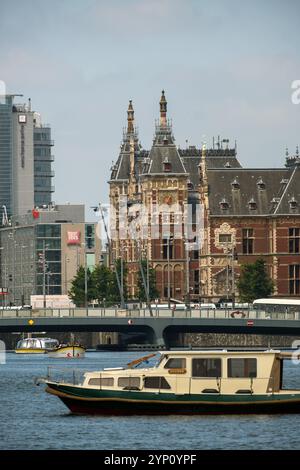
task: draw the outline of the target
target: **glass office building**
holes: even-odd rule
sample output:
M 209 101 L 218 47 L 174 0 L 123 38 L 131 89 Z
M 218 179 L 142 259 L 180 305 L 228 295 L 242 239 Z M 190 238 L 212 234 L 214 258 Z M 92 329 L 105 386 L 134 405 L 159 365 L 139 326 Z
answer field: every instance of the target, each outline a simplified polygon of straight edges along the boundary
M 12 214 L 12 108 L 13 96 L 5 96 L 0 101 L 0 206 L 6 205 L 8 214 Z M 0 219 L 0 225 L 1 223 L 1 217 Z
M 26 104 L 17 104 L 13 102 L 16 95 L 4 95 L 0 101 L 0 226 L 2 222 L 3 205 L 5 206 L 9 218 L 25 214 L 35 207 L 48 206 L 52 201 L 52 193 L 54 192 L 52 163 L 55 159 L 51 153 L 53 143 L 50 126 L 42 124 L 40 114 L 31 110 L 31 101 Z
M 54 187 L 52 183 L 52 179 L 54 176 L 54 172 L 52 169 L 52 162 L 54 161 L 54 157 L 51 153 L 51 149 L 54 144 L 51 138 L 51 129 L 48 125 L 44 126 L 37 124 L 37 120 L 35 118 L 34 135 L 34 200 L 35 206 L 49 205 L 52 200 L 52 194 L 54 191 Z

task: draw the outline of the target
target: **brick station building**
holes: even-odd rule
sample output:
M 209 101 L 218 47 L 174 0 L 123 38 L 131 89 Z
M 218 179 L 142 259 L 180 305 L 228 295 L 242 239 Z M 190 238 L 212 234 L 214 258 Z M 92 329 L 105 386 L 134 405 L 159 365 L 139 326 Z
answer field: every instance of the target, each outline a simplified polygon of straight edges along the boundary
M 204 144 L 200 150 L 193 146 L 183 150 L 176 146 L 171 125 L 167 118 L 167 102 L 163 91 L 160 101 L 160 117 L 155 126 L 155 132 L 151 151 L 143 150 L 134 123 L 134 110 L 130 100 L 127 115 L 127 126 L 123 133 L 123 139 L 117 163 L 113 164 L 110 182 L 110 202 L 113 214 L 111 218 L 111 263 L 120 258 L 127 262 L 128 270 L 128 287 L 130 296 L 135 298 L 137 294 L 137 275 L 140 259 L 147 259 L 156 272 L 157 287 L 164 302 L 169 298 L 192 301 L 215 301 L 233 297 L 242 263 L 252 263 L 258 258 L 263 258 L 275 285 L 274 295 L 297 297 L 300 293 L 300 163 L 298 148 L 294 156 L 286 155 L 285 167 L 273 169 L 256 168 L 250 169 L 242 168 L 237 156 L 236 146 L 229 149 L 228 140 L 218 141 L 209 149 Z M 203 214 L 199 223 L 198 213 Z

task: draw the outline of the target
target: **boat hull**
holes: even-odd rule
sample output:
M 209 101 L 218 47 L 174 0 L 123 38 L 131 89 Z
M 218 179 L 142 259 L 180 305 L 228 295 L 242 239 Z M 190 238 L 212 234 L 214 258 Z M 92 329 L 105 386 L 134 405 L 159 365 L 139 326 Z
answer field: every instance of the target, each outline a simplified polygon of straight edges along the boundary
M 77 346 L 65 346 L 57 348 L 57 349 L 50 352 L 48 354 L 49 357 L 58 358 L 80 358 L 84 357 L 85 353 L 85 349 L 83 347 Z
M 129 391 L 115 391 L 91 389 L 62 384 L 47 383 L 46 391 L 60 398 L 73 414 L 116 415 L 137 415 L 154 414 L 158 415 L 171 414 L 183 414 L 187 415 L 202 414 L 267 414 L 290 413 L 300 413 L 300 393 L 296 394 L 250 395 L 226 395 L 212 394 L 190 395 L 180 395 L 165 393 L 156 393 Z
M 15 353 L 18 354 L 44 354 L 48 351 L 46 349 L 40 348 L 18 348 L 20 349 L 15 349 Z

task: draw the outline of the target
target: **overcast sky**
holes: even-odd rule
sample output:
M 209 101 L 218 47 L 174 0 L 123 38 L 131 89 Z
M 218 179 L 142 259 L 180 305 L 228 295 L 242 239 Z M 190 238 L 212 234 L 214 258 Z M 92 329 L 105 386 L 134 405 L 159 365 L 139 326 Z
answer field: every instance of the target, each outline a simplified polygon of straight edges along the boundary
M 88 206 L 108 201 L 108 184 L 111 162 L 117 159 L 129 98 L 133 101 L 142 147 L 150 149 L 161 90 L 165 89 L 168 102 L 168 115 L 173 121 L 174 133 L 178 146 L 199 145 L 204 138 L 210 146 L 213 135 L 237 141 L 239 159 L 244 167 L 277 167 L 283 165 L 286 145 L 292 154 L 300 142 L 299 129 L 300 105 L 291 104 L 292 80 L 300 80 L 300 0 L 254 0 L 247 2 L 236 0 L 54 0 L 0 0 L 0 80 L 5 80 L 8 93 L 22 93 L 26 99 L 31 96 L 33 108 L 41 113 L 45 123 L 50 123 L 55 144 L 55 202 L 83 202 Z M 91 214 L 87 209 L 87 219 Z

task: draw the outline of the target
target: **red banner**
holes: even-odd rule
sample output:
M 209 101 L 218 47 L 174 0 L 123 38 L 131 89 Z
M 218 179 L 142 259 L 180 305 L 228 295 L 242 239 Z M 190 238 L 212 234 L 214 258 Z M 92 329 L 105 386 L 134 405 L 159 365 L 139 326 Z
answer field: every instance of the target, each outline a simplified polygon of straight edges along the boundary
M 70 245 L 76 245 L 80 244 L 81 234 L 81 232 L 79 231 L 68 231 L 67 234 L 67 244 Z

